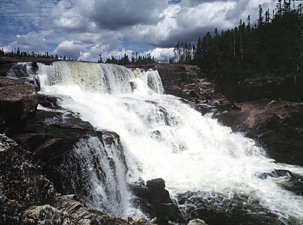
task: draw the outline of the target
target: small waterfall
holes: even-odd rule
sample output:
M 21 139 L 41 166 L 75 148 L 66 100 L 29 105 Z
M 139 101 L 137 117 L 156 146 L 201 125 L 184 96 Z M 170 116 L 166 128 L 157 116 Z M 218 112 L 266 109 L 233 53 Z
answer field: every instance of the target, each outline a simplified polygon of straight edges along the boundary
M 101 137 L 91 137 L 88 139 L 79 140 L 72 152 L 65 156 L 61 168 L 65 172 L 62 176 L 62 178 L 65 190 L 71 193 L 78 193 L 81 197 L 89 206 L 106 212 L 110 214 L 125 215 L 130 212 L 125 210 L 131 208 L 129 201 L 130 196 L 127 190 L 127 179 L 126 179 L 128 170 L 126 165 L 124 153 L 118 136 L 113 133 L 104 132 Z
M 59 94 L 62 99 L 60 106 L 79 115 L 82 120 L 89 121 L 97 130 L 114 132 L 119 136 L 120 142 L 112 142 L 99 137 L 80 140 L 73 152 L 65 158 L 65 162 L 62 166 L 71 179 L 66 185 L 73 191 L 78 191 L 87 204 L 108 213 L 119 216 L 142 216 L 141 212 L 132 205 L 132 196 L 127 186 L 141 179 L 145 181 L 156 178 L 163 178 L 172 198 L 176 201 L 185 218 L 190 219 L 205 215 L 224 215 L 225 219 L 239 216 L 237 224 L 242 224 L 253 218 L 256 223 L 265 221 L 269 224 L 303 224 L 303 198 L 283 187 L 291 185 L 287 176 L 261 178 L 275 170 L 287 170 L 301 179 L 303 175 L 303 168 L 297 166 L 277 163 L 266 157 L 266 152 L 253 141 L 238 133 L 233 133 L 230 128 L 222 126 L 208 114 L 203 116 L 178 98 L 170 95 L 163 95 L 163 87 L 157 71 L 132 70 L 116 65 L 70 62 L 55 62 L 49 66 L 39 64 L 39 75 L 42 93 L 55 96 Z
M 39 63 L 39 69 L 38 74 L 48 74 L 47 82 L 42 85 L 51 86 L 60 85 L 71 86 L 75 85 L 85 91 L 96 92 L 106 94 L 116 95 L 130 93 L 133 91 L 131 83 L 139 87 L 146 85 L 153 91 L 162 95 L 163 91 L 161 80 L 157 71 L 150 71 L 146 72 L 139 70 L 132 71 L 124 67 L 110 64 L 82 63 L 65 61 L 63 62 L 54 62 L 50 67 Z M 143 89 L 137 88 L 138 92 Z

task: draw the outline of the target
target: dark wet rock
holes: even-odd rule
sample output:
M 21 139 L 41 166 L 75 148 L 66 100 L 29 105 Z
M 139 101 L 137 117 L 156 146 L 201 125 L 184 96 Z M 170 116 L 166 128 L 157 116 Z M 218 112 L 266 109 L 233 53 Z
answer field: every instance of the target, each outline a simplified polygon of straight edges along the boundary
M 274 170 L 270 172 L 260 173 L 262 174 L 257 174 L 257 177 L 261 179 L 276 178 L 283 178 L 287 180 L 289 182 L 284 182 L 279 184 L 281 187 L 295 194 L 302 196 L 303 194 L 303 177 L 297 174 L 291 173 L 290 171 L 286 170 Z
M 230 224 L 234 225 L 243 224 L 247 224 L 251 225 L 258 224 L 283 225 L 284 223 L 280 221 L 279 217 L 275 213 L 259 204 L 259 202 L 250 198 L 249 196 L 238 193 L 234 193 L 235 195 L 231 198 L 227 198 L 214 192 L 199 192 L 198 194 L 195 192 L 186 192 L 178 195 L 177 197 L 180 208 L 186 207 L 186 213 L 188 222 L 194 218 L 202 218 L 208 224 L 224 224 Z M 248 202 L 250 204 L 244 204 Z
M 195 106 L 195 110 L 199 111 L 202 115 L 206 115 L 204 114 L 209 113 L 213 111 L 213 107 L 207 104 L 198 104 Z
M 9 70 L 14 64 L 13 62 L 5 62 L 0 60 L 0 76 L 4 77 L 8 74 L 7 73 Z
M 36 160 L 41 160 L 41 164 L 42 166 L 71 150 L 74 144 L 78 142 L 82 138 L 87 137 L 91 135 L 96 135 L 94 128 L 87 122 L 82 121 L 78 116 L 68 112 L 61 113 L 61 112 L 44 111 L 38 110 L 36 117 L 30 120 L 28 125 L 22 134 L 16 135 L 13 138 L 23 147 L 31 152 L 33 156 Z
M 0 132 L 4 132 L 8 135 L 11 136 L 22 131 L 25 127 L 27 121 L 35 116 L 37 106 L 38 102 L 38 97 L 35 86 L 30 84 L 26 84 L 18 81 L 8 79 L 4 77 L 0 77 L 0 118 L 1 118 L 0 122 L 2 125 L 2 129 Z
M 47 108 L 56 109 L 61 109 L 63 108 L 59 105 L 59 101 L 62 99 L 58 96 L 49 96 L 39 93 L 38 98 L 38 103 L 42 106 Z
M 146 185 L 142 182 L 131 187 L 135 195 L 138 196 L 137 204 L 144 212 L 149 214 L 150 218 L 156 218 L 155 223 L 160 224 L 166 224 L 170 221 L 177 223 L 182 223 L 184 221 L 178 208 L 176 204 L 175 205 L 169 195 L 169 192 L 165 188 L 165 181 L 161 178 L 157 178 L 159 179 L 155 179 L 147 181 Z
M 267 179 L 268 177 L 277 178 L 284 177 L 288 179 L 290 179 L 294 176 L 293 175 L 290 171 L 286 170 L 273 170 L 273 171 L 260 174 L 257 176 L 261 179 Z

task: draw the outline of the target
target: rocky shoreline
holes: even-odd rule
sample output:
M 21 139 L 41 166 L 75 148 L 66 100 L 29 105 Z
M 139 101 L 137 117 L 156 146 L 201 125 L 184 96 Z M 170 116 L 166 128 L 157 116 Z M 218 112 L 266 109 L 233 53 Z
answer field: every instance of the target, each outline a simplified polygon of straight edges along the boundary
M 79 139 L 91 136 L 98 137 L 103 144 L 111 145 L 115 139 L 119 143 L 119 136 L 113 132 L 105 131 L 97 131 L 89 124 L 70 112 L 64 112 L 64 123 L 62 119 L 62 112 L 37 110 L 38 102 L 42 107 L 61 110 L 57 102 L 58 98 L 52 98 L 48 96 L 39 95 L 34 85 L 11 80 L 4 77 L 12 64 L 21 60 L 5 61 L 0 59 L 0 131 L 0 173 L 0 200 L 2 208 L 0 210 L 0 223 L 9 224 L 152 224 L 143 218 L 120 218 L 107 215 L 97 210 L 87 207 L 74 193 L 65 193 L 60 182 L 60 170 L 57 166 L 64 155 L 71 150 L 73 146 Z M 292 102 L 279 99 L 263 99 L 241 102 L 230 101 L 222 93 L 217 90 L 216 85 L 206 79 L 196 66 L 186 65 L 153 64 L 141 66 L 145 69 L 157 69 L 161 77 L 166 93 L 175 95 L 185 99 L 199 111 L 203 114 L 210 113 L 223 124 L 232 127 L 233 131 L 241 132 L 254 139 L 267 149 L 269 156 L 280 162 L 302 165 L 303 160 L 303 102 Z M 178 221 L 183 224 L 182 216 L 169 197 L 169 193 L 165 189 L 165 181 L 159 178 L 146 183 L 139 183 L 131 188 L 140 198 L 142 209 L 158 219 L 155 223 L 166 224 L 170 221 Z M 190 221 L 190 224 L 206 224 L 200 220 Z

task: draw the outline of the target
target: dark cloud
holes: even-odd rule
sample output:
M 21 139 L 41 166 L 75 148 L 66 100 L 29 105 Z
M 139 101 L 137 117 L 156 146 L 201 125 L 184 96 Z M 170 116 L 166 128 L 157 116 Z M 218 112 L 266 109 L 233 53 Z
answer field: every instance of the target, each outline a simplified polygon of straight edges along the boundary
M 182 0 L 182 2 L 180 3 L 182 6 L 189 7 L 193 7 L 206 3 L 224 2 L 227 2 L 231 0 Z M 239 1 L 241 0 L 237 0 L 235 1 Z
M 249 2 L 250 1 L 239 1 L 241 2 L 237 3 L 235 7 L 227 11 L 225 17 L 226 20 L 238 20 L 239 16 L 240 15 L 247 9 Z
M 165 40 L 159 41 L 154 40 L 156 41 L 155 42 L 151 44 L 156 47 L 167 48 L 175 47 L 178 41 L 182 42 L 186 42 L 185 41 L 194 45 L 196 45 L 199 37 L 203 37 L 208 31 L 212 35 L 214 35 L 214 27 L 210 26 L 206 26 L 204 27 L 188 27 L 187 29 L 183 30 L 175 30 L 169 33 L 169 35 Z
M 111 30 L 117 30 L 122 28 L 127 27 L 133 26 L 139 24 L 156 24 L 159 20 L 159 16 L 162 11 L 168 6 L 168 2 L 161 0 L 146 1 L 138 0 L 120 1 L 122 0 L 105 0 L 96 2 L 96 4 L 91 16 L 90 15 L 91 20 L 95 21 L 99 27 Z

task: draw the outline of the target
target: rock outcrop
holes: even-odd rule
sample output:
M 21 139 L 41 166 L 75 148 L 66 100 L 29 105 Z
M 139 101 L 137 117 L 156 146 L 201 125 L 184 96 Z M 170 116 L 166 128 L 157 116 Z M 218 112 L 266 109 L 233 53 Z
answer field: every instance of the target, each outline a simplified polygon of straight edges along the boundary
M 149 214 L 151 218 L 156 218 L 155 224 L 168 224 L 169 221 L 173 221 L 175 223 L 179 223 L 184 224 L 185 220 L 182 216 L 176 204 L 175 205 L 169 195 L 169 192 L 165 188 L 165 181 L 161 178 L 151 180 L 147 181 L 145 186 L 144 182 L 138 183 L 132 187 L 134 194 L 139 197 L 137 201 L 138 206 L 145 212 Z
M 35 115 L 38 102 L 38 97 L 35 86 L 30 84 L 26 84 L 18 81 L 8 79 L 4 77 L 0 77 L 0 131 L 1 133 L 5 132 L 7 135 L 11 136 L 16 133 L 20 132 L 25 128 L 27 120 L 34 117 Z
M 269 156 L 279 162 L 292 164 L 303 165 L 303 107 L 303 103 L 299 102 L 291 102 L 280 100 L 258 100 L 249 102 L 235 103 L 237 109 L 231 109 L 227 112 L 216 116 L 221 123 L 231 127 L 235 131 L 244 133 L 249 137 L 254 139 L 261 144 L 260 145 L 265 147 Z
M 207 225 L 207 223 L 205 223 L 205 221 L 199 219 L 196 219 L 189 221 L 188 225 Z

